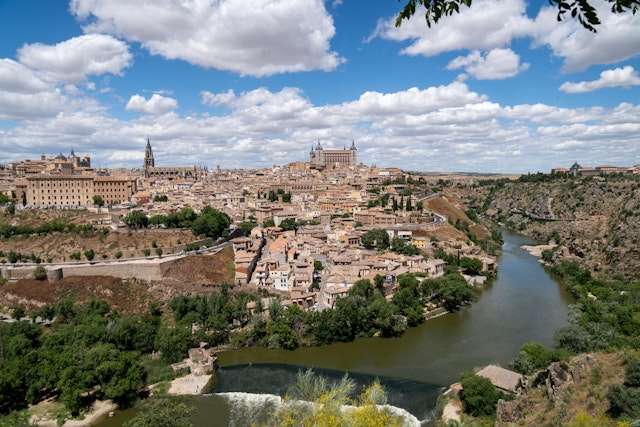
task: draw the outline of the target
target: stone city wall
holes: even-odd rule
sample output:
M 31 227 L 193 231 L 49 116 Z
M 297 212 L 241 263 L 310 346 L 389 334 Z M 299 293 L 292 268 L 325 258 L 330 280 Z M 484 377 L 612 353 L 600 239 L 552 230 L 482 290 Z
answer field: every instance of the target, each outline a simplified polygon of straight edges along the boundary
M 176 258 L 172 258 L 153 260 L 100 263 L 90 263 L 68 264 L 50 267 L 45 266 L 49 281 L 55 281 L 64 277 L 75 276 L 110 276 L 124 279 L 133 278 L 148 281 L 156 281 L 161 280 L 164 272 L 174 263 Z M 0 273 L 5 280 L 14 281 L 25 278 L 32 278 L 36 265 L 30 266 L 14 266 L 4 267 L 0 269 Z

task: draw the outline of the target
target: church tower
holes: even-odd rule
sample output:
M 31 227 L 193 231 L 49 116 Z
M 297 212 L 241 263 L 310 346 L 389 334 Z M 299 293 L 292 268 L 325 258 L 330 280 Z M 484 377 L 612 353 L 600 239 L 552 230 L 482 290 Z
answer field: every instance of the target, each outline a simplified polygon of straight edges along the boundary
M 146 169 L 155 167 L 155 163 L 153 154 L 149 139 L 148 137 L 145 151 L 144 164 L 143 168 L 146 170 Z

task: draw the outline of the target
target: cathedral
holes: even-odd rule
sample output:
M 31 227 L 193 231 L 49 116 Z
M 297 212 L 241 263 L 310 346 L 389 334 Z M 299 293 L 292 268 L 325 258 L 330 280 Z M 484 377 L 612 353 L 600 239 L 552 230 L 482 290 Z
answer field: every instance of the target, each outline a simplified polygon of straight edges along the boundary
M 144 178 L 154 178 L 170 180 L 179 179 L 199 180 L 205 178 L 208 171 L 206 167 L 191 166 L 189 167 L 156 167 L 153 151 L 148 137 L 145 152 L 143 166 Z
M 319 142 L 315 148 L 311 148 L 309 160 L 311 168 L 319 169 L 343 167 L 348 167 L 357 165 L 357 149 L 353 140 L 350 149 L 345 148 L 341 150 L 337 149 L 324 149 Z

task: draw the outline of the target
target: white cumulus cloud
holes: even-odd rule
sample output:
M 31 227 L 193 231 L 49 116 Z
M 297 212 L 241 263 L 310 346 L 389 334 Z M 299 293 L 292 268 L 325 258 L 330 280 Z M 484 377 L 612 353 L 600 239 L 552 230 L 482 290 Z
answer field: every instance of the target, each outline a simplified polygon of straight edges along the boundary
M 344 60 L 330 49 L 330 41 L 336 33 L 333 21 L 322 0 L 258 0 L 248 3 L 242 0 L 191 0 L 187 2 L 164 0 L 125 2 L 116 2 L 109 0 L 72 0 L 70 9 L 79 19 L 88 21 L 84 31 L 109 33 L 139 42 L 151 52 L 169 59 L 179 59 L 207 68 L 214 68 L 236 72 L 242 75 L 266 76 L 278 73 L 317 70 L 333 70 Z
M 506 48 L 497 48 L 490 51 L 485 55 L 476 50 L 465 56 L 458 57 L 453 60 L 447 65 L 447 69 L 451 70 L 464 68 L 467 73 L 477 79 L 482 80 L 490 80 L 503 79 L 513 77 L 529 68 L 530 64 L 526 63 L 520 63 L 520 57 L 510 49 Z
M 491 0 L 478 0 L 473 2 L 471 8 L 461 7 L 461 13 L 445 17 L 430 28 L 425 24 L 423 9 L 417 10 L 412 18 L 403 22 L 400 28 L 395 28 L 395 16 L 380 22 L 376 31 L 376 35 L 392 40 L 400 41 L 411 40 L 412 44 L 401 52 L 405 54 L 412 55 L 432 56 L 445 52 L 466 49 L 486 50 L 507 46 L 513 39 L 530 35 L 533 27 L 533 21 L 526 16 L 526 3 L 522 0 L 501 1 Z
M 39 43 L 25 45 L 19 49 L 17 54 L 19 62 L 37 71 L 53 81 L 67 83 L 76 83 L 85 81 L 89 75 L 99 75 L 107 73 L 119 75 L 132 64 L 132 56 L 125 43 L 109 35 L 93 34 L 87 34 L 67 40 L 52 46 Z
M 153 94 L 151 98 L 147 100 L 147 99 L 137 93 L 130 98 L 126 106 L 126 110 L 158 115 L 159 114 L 164 114 L 177 108 L 178 104 L 177 100 L 172 98 L 164 97 L 158 94 Z
M 602 24 L 597 26 L 597 33 L 585 30 L 576 19 L 567 18 L 561 22 L 556 21 L 557 9 L 553 7 L 543 7 L 535 20 L 535 30 L 532 34 L 535 46 L 546 45 L 551 49 L 554 55 L 564 59 L 563 72 L 575 72 L 582 71 L 595 64 L 609 64 L 619 62 L 634 56 L 640 54 L 640 14 L 626 13 L 617 14 L 611 13 L 610 4 L 601 1 L 592 3 L 597 7 L 597 12 Z
M 590 92 L 606 88 L 621 87 L 628 87 L 640 85 L 640 77 L 632 66 L 626 66 L 624 67 L 610 70 L 606 70 L 600 73 L 600 78 L 593 81 L 584 81 L 576 83 L 572 82 L 566 82 L 559 87 L 559 90 L 568 93 L 581 93 Z

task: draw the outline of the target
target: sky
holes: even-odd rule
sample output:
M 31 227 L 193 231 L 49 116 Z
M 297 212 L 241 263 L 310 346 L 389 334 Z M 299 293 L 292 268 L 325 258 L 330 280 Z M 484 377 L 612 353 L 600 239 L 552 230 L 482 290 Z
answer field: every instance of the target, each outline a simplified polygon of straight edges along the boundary
M 578 163 L 584 166 L 631 166 L 640 164 L 640 14 L 612 14 L 607 2 L 592 0 L 602 22 L 594 35 L 572 19 L 559 22 L 547 1 L 481 0 L 428 28 L 421 11 L 397 28 L 394 21 L 406 0 L 252 0 L 0 0 L 0 164 L 73 152 L 90 157 L 94 168 L 142 168 L 147 138 L 152 144 L 156 166 L 205 166 L 209 168 L 265 168 L 309 159 L 309 152 L 319 141 L 324 148 L 341 149 L 355 143 L 360 163 L 413 171 L 440 172 L 534 173 Z

